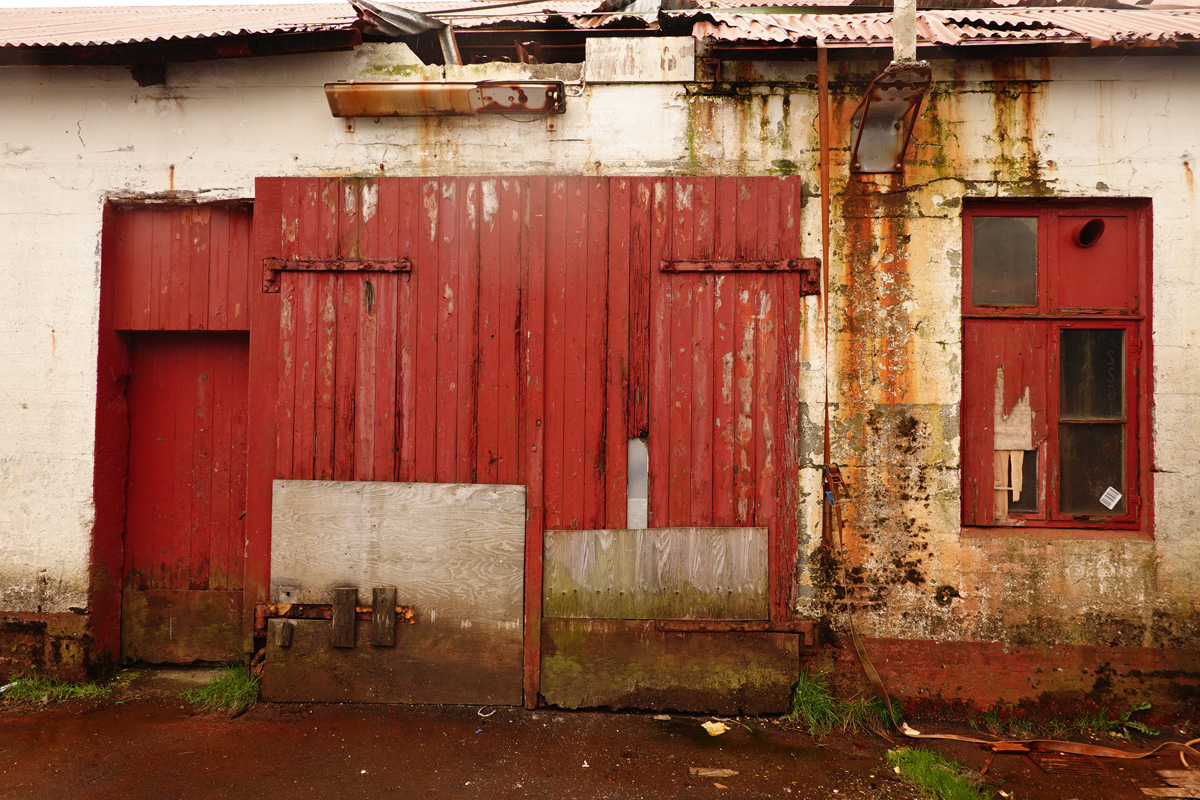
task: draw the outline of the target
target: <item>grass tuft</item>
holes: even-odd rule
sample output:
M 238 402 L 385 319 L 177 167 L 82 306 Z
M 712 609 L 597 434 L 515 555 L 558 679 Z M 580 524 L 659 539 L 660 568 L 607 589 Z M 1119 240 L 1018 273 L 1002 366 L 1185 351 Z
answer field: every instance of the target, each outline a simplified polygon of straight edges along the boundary
M 852 732 L 868 729 L 876 731 L 886 731 L 892 727 L 888 713 L 881 700 L 860 695 L 847 699 L 839 698 L 832 693 L 830 686 L 830 670 L 826 669 L 813 673 L 802 672 L 794 688 L 792 711 L 785 717 L 791 722 L 802 722 L 813 736 L 821 736 L 835 729 Z
M 204 686 L 182 692 L 185 699 L 206 711 L 224 710 L 231 716 L 235 716 L 253 707 L 257 701 L 259 686 L 259 680 L 251 676 L 244 665 L 237 663 L 223 666 L 210 682 Z
M 918 748 L 901 747 L 887 752 L 887 764 L 892 767 L 904 781 L 933 800 L 989 800 L 990 793 L 978 786 L 962 765 L 934 751 Z
M 9 703 L 32 703 L 45 704 L 80 699 L 101 699 L 110 695 L 113 687 L 92 682 L 69 682 L 41 676 L 35 674 L 29 677 L 15 678 L 7 684 L 0 696 L 0 700 Z

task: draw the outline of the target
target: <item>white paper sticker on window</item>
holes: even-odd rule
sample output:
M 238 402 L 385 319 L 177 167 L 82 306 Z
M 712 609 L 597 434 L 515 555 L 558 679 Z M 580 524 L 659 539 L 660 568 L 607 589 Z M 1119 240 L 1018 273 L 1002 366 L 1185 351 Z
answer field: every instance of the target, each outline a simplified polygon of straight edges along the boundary
M 1111 510 L 1119 503 L 1122 498 L 1122 494 L 1114 488 L 1109 486 L 1099 499 L 1100 503 L 1110 510 Z

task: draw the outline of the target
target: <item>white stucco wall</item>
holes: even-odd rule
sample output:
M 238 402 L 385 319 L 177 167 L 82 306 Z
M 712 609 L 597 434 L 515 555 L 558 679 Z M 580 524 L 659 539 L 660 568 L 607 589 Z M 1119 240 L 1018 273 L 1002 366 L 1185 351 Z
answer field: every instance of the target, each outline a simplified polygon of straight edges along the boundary
M 1200 111 L 1200 61 L 1192 57 L 1061 59 L 1000 75 L 995 65 L 937 63 L 935 90 L 919 125 L 903 187 L 879 179 L 880 193 L 903 191 L 907 209 L 922 216 L 909 227 L 909 279 L 901 305 L 878 314 L 903 339 L 908 368 L 899 394 L 889 395 L 883 379 L 866 388 L 865 403 L 904 405 L 922 425 L 920 456 L 929 467 L 923 498 L 891 505 L 924 527 L 926 585 L 895 588 L 872 624 L 875 634 L 902 636 L 1002 636 L 994 621 L 1004 614 L 1028 616 L 1062 602 L 1061 616 L 1134 604 L 1142 617 L 1195 609 L 1194 575 L 1199 574 L 1200 439 L 1195 380 L 1200 319 L 1191 309 L 1200 287 L 1200 222 L 1191 175 Z M 561 77 L 569 81 L 568 111 L 549 126 L 497 118 L 341 120 L 330 117 L 321 85 L 339 79 L 441 78 L 441 68 L 419 68 L 403 46 L 370 45 L 352 53 L 254 59 L 170 67 L 166 87 L 138 88 L 124 68 L 0 67 L 0 198 L 0 334 L 7 346 L 0 368 L 0 611 L 61 611 L 85 604 L 90 540 L 100 226 L 106 197 L 182 191 L 207 199 L 251 197 L 256 176 L 347 174 L 799 174 L 817 194 L 814 65 L 761 65 L 761 74 L 783 81 L 688 97 L 689 39 L 639 55 L 617 41 L 607 58 L 593 39 L 586 67 L 501 65 L 455 69 L 450 78 Z M 960 537 L 957 487 L 962 197 L 969 195 L 1046 194 L 1152 198 L 1154 210 L 1155 539 L 1151 541 L 973 542 Z M 831 362 L 841 364 L 849 346 L 847 276 L 840 254 L 848 239 L 838 200 L 844 188 L 845 137 L 835 125 Z M 808 299 L 804 348 L 805 454 L 819 462 L 824 381 L 822 324 L 816 299 Z M 820 524 L 818 469 L 803 472 L 804 534 L 817 541 Z M 1033 563 L 1075 593 L 1030 600 L 1020 587 L 1039 586 Z M 807 255 L 820 254 L 819 204 L 814 196 L 804 211 Z M 913 468 L 897 456 L 882 454 L 861 474 L 894 477 Z M 959 586 L 964 600 L 942 610 L 930 598 L 934 582 Z M 873 557 L 904 551 L 919 540 L 886 532 Z M 868 78 L 881 63 L 833 66 L 833 79 Z M 997 79 L 1032 101 L 996 104 Z M 839 98 L 837 119 L 847 119 L 860 87 Z M 831 373 L 833 402 L 846 401 L 840 366 Z M 856 461 L 862 454 L 835 442 L 835 460 Z M 1011 172 L 1012 164 L 1036 165 L 1037 180 Z M 630 82 L 630 64 L 645 64 L 644 81 Z

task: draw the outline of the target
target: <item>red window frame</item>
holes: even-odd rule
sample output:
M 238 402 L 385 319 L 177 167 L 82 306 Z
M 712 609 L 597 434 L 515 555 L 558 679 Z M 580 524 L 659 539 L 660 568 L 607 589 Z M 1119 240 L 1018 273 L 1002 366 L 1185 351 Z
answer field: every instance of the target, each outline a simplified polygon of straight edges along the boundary
M 1016 528 L 1065 533 L 1074 530 L 1150 533 L 1152 522 L 1150 452 L 1151 384 L 1150 343 L 1150 207 L 1147 200 L 1040 201 L 991 201 L 964 203 L 963 224 L 964 259 L 962 309 L 963 324 L 962 467 L 962 519 L 965 532 Z M 1123 513 L 1070 513 L 1062 510 L 1061 431 L 1064 425 L 1088 424 L 1061 420 L 1061 343 L 1063 330 L 1124 330 L 1123 404 L 1121 417 L 1102 417 L 1089 422 L 1123 425 Z M 1036 219 L 1036 305 L 975 304 L 973 224 L 978 217 L 1022 217 Z M 1007 508 L 1013 494 L 1000 496 L 1012 470 L 996 447 L 998 365 L 1016 383 L 1000 388 L 1004 419 L 1016 411 L 1014 400 L 1029 403 L 1036 466 L 1036 508 L 1023 510 Z M 1096 218 L 1105 222 L 1104 233 L 1092 253 L 1080 240 L 1082 227 Z M 1002 484 L 995 475 L 1006 468 Z

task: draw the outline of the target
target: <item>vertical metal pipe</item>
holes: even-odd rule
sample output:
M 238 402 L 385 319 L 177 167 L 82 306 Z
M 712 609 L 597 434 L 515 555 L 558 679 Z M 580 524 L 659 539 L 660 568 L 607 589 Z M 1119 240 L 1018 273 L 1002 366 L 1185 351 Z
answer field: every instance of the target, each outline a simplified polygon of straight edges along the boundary
M 916 0 L 894 0 L 894 6 L 892 26 L 894 63 L 906 63 L 916 61 Z
M 824 335 L 824 412 L 823 463 L 827 465 L 831 463 L 830 418 L 830 379 L 831 371 L 829 341 L 830 236 L 830 134 L 831 128 L 828 77 L 828 53 L 825 40 L 821 37 L 817 39 L 818 134 L 820 207 L 821 213 L 822 283 L 821 300 Z M 825 542 L 831 542 L 832 508 L 823 497 L 822 535 Z
M 445 65 L 461 65 L 462 63 L 460 54 L 457 45 L 454 30 L 452 24 L 448 23 L 438 31 L 438 35 L 444 59 Z

